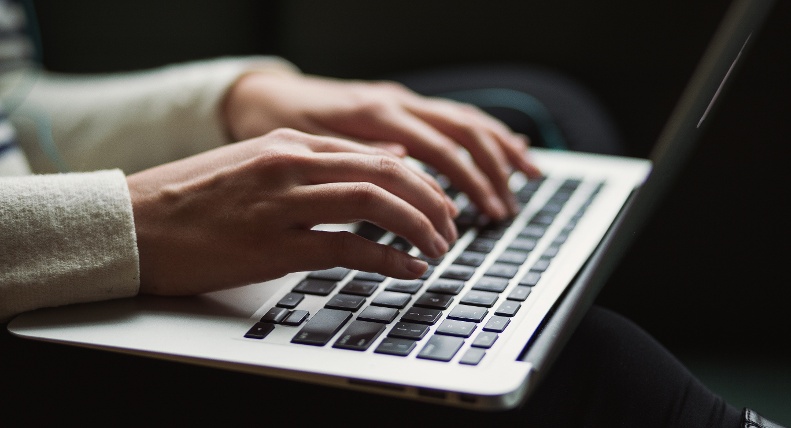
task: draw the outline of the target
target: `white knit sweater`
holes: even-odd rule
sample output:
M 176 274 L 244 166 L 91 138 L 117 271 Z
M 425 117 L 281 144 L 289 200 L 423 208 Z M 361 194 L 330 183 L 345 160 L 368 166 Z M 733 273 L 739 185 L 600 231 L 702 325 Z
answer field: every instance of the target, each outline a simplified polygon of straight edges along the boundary
M 0 322 L 17 314 L 37 308 L 134 296 L 139 290 L 139 266 L 131 202 L 125 178 L 127 174 L 213 148 L 229 142 L 221 123 L 219 107 L 227 90 L 238 77 L 253 70 L 271 72 L 295 72 L 293 65 L 276 57 L 227 58 L 177 65 L 150 71 L 115 75 L 71 77 L 41 74 L 21 105 L 11 115 L 22 148 L 35 175 L 5 177 L 0 163 Z M 58 165 L 66 165 L 69 173 L 58 173 Z

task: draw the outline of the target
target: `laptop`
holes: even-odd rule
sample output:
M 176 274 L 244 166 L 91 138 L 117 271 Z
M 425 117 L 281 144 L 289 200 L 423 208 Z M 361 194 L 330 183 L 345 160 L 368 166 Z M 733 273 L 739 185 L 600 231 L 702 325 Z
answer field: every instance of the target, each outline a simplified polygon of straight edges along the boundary
M 342 268 L 293 273 L 272 281 L 186 298 L 171 298 L 147 296 L 33 311 L 16 317 L 7 328 L 20 337 L 213 367 L 478 410 L 514 409 L 528 400 L 596 296 L 632 239 L 682 168 L 738 60 L 771 8 L 771 1 L 734 0 L 667 123 L 649 160 L 533 148 L 533 157 L 546 176 L 531 181 L 516 173 L 510 181 L 522 209 L 514 219 L 500 223 L 487 222 L 460 192 L 446 186 L 462 212 L 457 221 L 461 237 L 442 259 L 428 259 L 431 269 L 418 281 L 405 281 Z M 320 226 L 327 230 L 347 230 L 418 255 L 419 251 L 401 238 L 368 223 Z

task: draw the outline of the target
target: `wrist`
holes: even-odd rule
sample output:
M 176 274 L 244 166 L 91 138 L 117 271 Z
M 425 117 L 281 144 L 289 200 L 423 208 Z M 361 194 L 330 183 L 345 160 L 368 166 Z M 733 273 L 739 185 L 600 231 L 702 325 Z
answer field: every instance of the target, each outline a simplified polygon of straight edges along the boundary
M 270 95 L 279 81 L 286 77 L 284 73 L 274 73 L 266 71 L 251 71 L 240 75 L 229 88 L 221 105 L 221 115 L 226 133 L 232 142 L 243 140 L 262 135 L 279 127 L 274 118 L 274 107 Z

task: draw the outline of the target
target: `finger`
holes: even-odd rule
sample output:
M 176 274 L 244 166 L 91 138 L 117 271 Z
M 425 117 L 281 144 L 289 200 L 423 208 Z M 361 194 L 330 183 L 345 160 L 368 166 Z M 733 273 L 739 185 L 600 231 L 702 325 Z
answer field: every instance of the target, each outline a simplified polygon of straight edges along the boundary
M 299 254 L 301 266 L 292 268 L 292 270 L 315 270 L 326 269 L 338 266 L 369 272 L 376 272 L 389 277 L 404 279 L 417 279 L 428 269 L 428 264 L 424 261 L 389 246 L 375 243 L 350 232 L 333 232 L 313 230 L 299 232 L 294 239 L 289 240 L 286 250 L 291 254 Z
M 543 174 L 540 168 L 534 162 L 531 158 L 529 150 L 530 146 L 530 140 L 528 136 L 521 134 L 515 134 L 513 138 L 501 138 L 500 140 L 505 150 L 507 156 L 512 165 L 525 174 L 529 178 L 535 179 L 540 178 Z
M 436 258 L 446 253 L 449 247 L 449 243 L 425 214 L 402 199 L 374 184 L 366 182 L 334 183 L 304 186 L 294 189 L 289 193 L 291 218 L 294 223 L 300 227 L 308 229 L 320 224 L 345 224 L 365 220 L 405 238 L 427 255 Z
M 472 104 L 461 103 L 451 100 L 443 100 L 445 101 L 454 104 L 476 118 L 488 127 L 499 142 L 503 145 L 512 164 L 529 177 L 534 178 L 540 177 L 541 173 L 537 166 L 531 161 L 528 155 L 528 150 L 530 147 L 530 140 L 527 135 L 514 133 L 506 124 Z
M 402 157 L 397 154 L 398 149 L 394 146 L 398 144 L 393 142 L 391 146 L 385 147 L 368 144 L 364 144 L 339 135 L 334 137 L 328 133 L 320 135 L 314 135 L 292 130 L 285 131 L 296 133 L 298 140 L 310 148 L 312 151 L 322 153 L 333 153 L 346 152 L 373 155 L 396 157 Z
M 382 134 L 382 138 L 401 142 L 408 148 L 410 155 L 431 165 L 448 177 L 458 188 L 467 194 L 470 198 L 483 212 L 496 219 L 503 219 L 507 214 L 507 209 L 487 176 L 474 164 L 463 158 L 459 153 L 459 146 L 452 140 L 430 125 L 404 110 L 394 110 L 385 115 L 379 116 L 373 119 L 376 123 L 371 124 Z
M 406 165 L 416 174 L 423 178 L 428 183 L 443 195 L 447 207 L 451 217 L 455 218 L 458 216 L 459 212 L 458 208 L 453 200 L 447 194 L 444 187 L 440 185 L 434 177 L 419 166 L 408 163 Z M 454 228 L 455 230 L 455 223 Z
M 514 133 L 501 121 L 485 112 L 476 106 L 451 100 L 436 98 L 422 98 L 411 101 L 410 105 L 417 109 L 416 114 L 427 114 L 431 124 L 449 132 L 455 129 L 461 129 L 465 126 L 475 126 L 481 128 L 482 132 L 493 137 L 507 158 L 509 163 L 532 179 L 541 176 L 540 169 L 527 157 L 527 151 L 529 147 L 529 141 L 526 136 Z M 463 133 L 457 138 L 464 138 Z M 429 107 L 433 110 L 422 110 Z M 452 126 L 449 130 L 446 125 Z M 446 120 L 449 124 L 443 124 Z
M 398 143 L 384 142 L 371 142 L 367 144 L 387 151 L 401 158 L 405 158 L 408 154 L 407 150 L 403 145 Z
M 368 182 L 382 188 L 413 206 L 426 215 L 435 227 L 449 243 L 456 240 L 457 234 L 452 218 L 456 216 L 455 205 L 449 203 L 449 199 L 437 182 L 427 174 L 419 172 L 400 159 L 390 157 L 366 155 L 351 153 L 322 154 L 305 174 L 308 180 L 313 184 L 344 182 Z
M 381 154 L 393 155 L 399 158 L 405 158 L 408 153 L 406 148 L 403 144 L 386 141 L 365 141 L 356 137 L 344 136 L 338 133 L 336 137 L 330 137 L 329 141 L 326 137 L 318 137 L 308 143 L 316 152 L 349 152 L 374 155 Z M 444 190 L 436 181 L 432 176 L 408 163 L 404 164 L 409 167 L 428 184 L 444 197 L 449 212 L 452 217 L 458 216 L 458 209 L 450 198 L 446 195 Z M 332 131 L 326 130 L 327 135 L 336 134 Z M 371 146 L 375 150 L 368 150 Z M 360 146 L 368 147 L 362 149 Z
M 413 113 L 443 134 L 447 135 L 468 151 L 477 165 L 486 175 L 499 196 L 509 209 L 512 215 L 516 213 L 517 205 L 508 183 L 512 168 L 510 161 L 505 152 L 503 147 L 491 132 L 478 121 L 466 114 L 461 114 L 463 109 L 447 109 L 444 103 L 430 103 L 422 102 L 409 107 Z M 431 104 L 441 108 L 433 109 Z

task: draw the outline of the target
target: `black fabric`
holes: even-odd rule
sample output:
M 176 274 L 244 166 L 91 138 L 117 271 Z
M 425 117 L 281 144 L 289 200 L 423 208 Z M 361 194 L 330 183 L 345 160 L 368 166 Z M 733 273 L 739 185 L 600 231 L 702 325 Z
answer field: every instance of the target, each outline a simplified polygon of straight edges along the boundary
M 587 315 L 560 356 L 551 373 L 529 402 L 526 411 L 531 426 L 626 427 L 740 427 L 741 411 L 729 405 L 699 382 L 674 356 L 637 326 L 614 312 L 594 306 Z
M 113 353 L 13 338 L 4 328 L 0 336 L 0 368 L 4 385 L 0 393 L 0 406 L 5 418 L 14 417 L 28 425 L 49 424 L 78 421 L 85 425 L 99 423 L 120 426 L 220 425 L 225 426 L 288 424 L 299 426 L 311 424 L 328 425 L 328 421 L 355 426 L 398 427 L 430 426 L 487 427 L 715 427 L 736 428 L 741 426 L 741 411 L 728 405 L 693 378 L 687 370 L 659 344 L 631 322 L 605 309 L 594 306 L 586 316 L 538 390 L 522 409 L 504 412 L 484 412 L 464 410 L 296 382 Z

